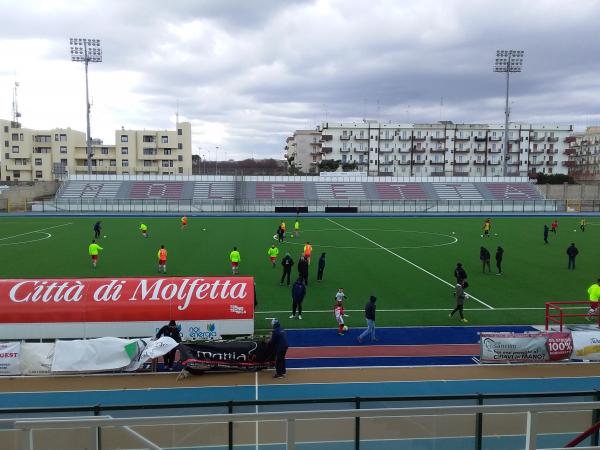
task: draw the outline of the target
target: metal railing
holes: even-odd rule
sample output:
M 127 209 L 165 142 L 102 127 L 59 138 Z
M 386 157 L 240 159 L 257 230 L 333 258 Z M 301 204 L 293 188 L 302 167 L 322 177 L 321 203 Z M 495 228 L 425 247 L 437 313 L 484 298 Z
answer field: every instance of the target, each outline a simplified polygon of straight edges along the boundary
M 529 448 L 535 448 L 536 426 L 537 414 L 550 411 L 581 411 L 590 412 L 589 422 L 579 420 L 573 433 L 578 434 L 600 419 L 600 392 L 596 391 L 571 392 L 451 395 L 396 397 L 354 397 L 288 400 L 275 400 L 173 403 L 145 405 L 100 405 L 75 407 L 21 408 L 0 408 L 0 428 L 6 429 L 21 430 L 23 448 L 35 448 L 35 430 L 63 428 L 90 428 L 98 449 L 102 448 L 102 427 L 125 427 L 153 425 L 212 424 L 223 423 L 227 425 L 226 437 L 222 447 L 234 448 L 238 431 L 234 434 L 234 423 L 262 421 L 269 422 L 280 421 L 292 426 L 291 434 L 295 434 L 297 421 L 345 418 L 354 422 L 354 449 L 359 450 L 362 442 L 378 439 L 361 436 L 361 419 L 394 417 L 447 416 L 473 415 L 474 420 L 471 431 L 472 445 L 464 449 L 482 450 L 484 441 L 484 417 L 489 414 L 528 413 Z M 144 444 L 144 448 L 160 448 L 136 431 L 127 427 L 126 432 L 136 442 Z M 144 417 L 116 419 L 114 415 L 139 415 L 140 411 L 145 411 Z M 589 437 L 591 445 L 598 445 L 598 429 Z M 486 427 L 498 422 L 500 416 L 492 416 Z M 456 404 L 470 401 L 472 404 L 456 406 Z M 444 439 L 444 435 L 435 438 Z M 72 416 L 57 417 L 68 414 Z
M 487 414 L 525 414 L 526 421 L 525 436 L 525 450 L 537 450 L 538 416 L 543 413 L 561 413 L 585 411 L 593 411 L 600 408 L 600 401 L 590 402 L 557 403 L 460 406 L 356 409 L 350 410 L 298 411 L 274 412 L 264 412 L 200 415 L 116 418 L 108 416 L 102 416 L 86 418 L 78 417 L 69 417 L 34 419 L 17 419 L 10 422 L 11 427 L 22 432 L 23 449 L 35 450 L 35 440 L 34 431 L 39 430 L 77 429 L 100 430 L 104 427 L 119 428 L 123 429 L 144 445 L 156 450 L 162 448 L 131 427 L 199 425 L 281 422 L 285 422 L 285 442 L 287 450 L 294 450 L 297 444 L 296 433 L 298 422 L 311 420 L 368 419 L 433 417 L 444 417 L 472 415 L 477 416 Z M 100 449 L 97 439 L 95 448 Z
M 72 199 L 56 199 L 40 201 L 31 203 L 31 210 L 35 212 L 48 212 L 52 213 L 73 212 L 151 213 L 219 213 L 238 212 L 257 213 L 274 212 L 277 207 L 307 207 L 310 213 L 331 212 L 330 208 L 351 208 L 358 213 L 485 213 L 529 213 L 565 211 L 565 202 L 556 200 L 413 200 L 392 201 L 370 200 L 248 200 L 241 199 L 221 200 L 169 200 L 157 199 L 145 200 L 123 199 L 95 199 L 76 198 Z M 600 209 L 600 200 L 596 206 Z

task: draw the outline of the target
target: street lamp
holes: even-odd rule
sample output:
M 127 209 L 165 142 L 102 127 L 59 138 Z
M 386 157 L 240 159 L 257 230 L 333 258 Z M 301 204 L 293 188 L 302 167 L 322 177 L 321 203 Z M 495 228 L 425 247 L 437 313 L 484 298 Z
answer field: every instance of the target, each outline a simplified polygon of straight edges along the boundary
M 77 62 L 84 62 L 85 68 L 86 105 L 87 133 L 86 146 L 88 174 L 91 174 L 92 168 L 92 153 L 90 123 L 90 107 L 88 81 L 88 66 L 89 62 L 96 63 L 102 62 L 102 50 L 100 40 L 96 39 L 76 38 L 70 38 L 70 46 L 71 60 Z
M 496 72 L 506 73 L 506 92 L 505 115 L 504 146 L 504 161 L 503 168 L 504 176 L 507 176 L 508 136 L 508 128 L 510 111 L 509 106 L 509 78 L 511 73 L 521 72 L 523 63 L 524 54 L 524 50 L 497 50 L 495 62 L 493 69 Z

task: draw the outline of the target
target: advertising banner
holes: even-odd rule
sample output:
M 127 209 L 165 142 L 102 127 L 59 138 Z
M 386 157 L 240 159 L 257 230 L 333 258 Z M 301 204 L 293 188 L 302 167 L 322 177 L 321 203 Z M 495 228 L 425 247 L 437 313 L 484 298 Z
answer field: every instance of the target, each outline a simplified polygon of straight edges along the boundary
M 97 337 L 109 334 L 119 336 L 148 336 L 155 326 L 160 326 L 172 319 L 191 327 L 190 334 L 210 332 L 206 329 L 198 329 L 209 321 L 219 327 L 220 333 L 233 334 L 251 334 L 253 330 L 254 306 L 254 283 L 252 277 L 166 277 L 162 278 L 92 278 L 70 279 L 16 279 L 0 280 L 0 335 L 0 339 Z
M 569 358 L 572 351 L 573 345 L 570 333 L 538 333 L 480 333 L 480 361 L 486 363 L 540 362 L 558 361 Z
M 17 375 L 21 373 L 20 362 L 21 342 L 8 342 L 6 343 L 0 343 L 0 375 Z
M 573 341 L 573 349 L 572 358 L 576 359 L 596 361 L 600 360 L 600 331 L 572 331 Z
M 182 363 L 191 373 L 212 370 L 229 370 L 233 369 L 247 371 L 251 371 L 260 370 L 274 366 L 274 356 L 271 352 L 267 341 L 227 341 L 211 343 L 209 342 L 180 344 L 179 349 Z

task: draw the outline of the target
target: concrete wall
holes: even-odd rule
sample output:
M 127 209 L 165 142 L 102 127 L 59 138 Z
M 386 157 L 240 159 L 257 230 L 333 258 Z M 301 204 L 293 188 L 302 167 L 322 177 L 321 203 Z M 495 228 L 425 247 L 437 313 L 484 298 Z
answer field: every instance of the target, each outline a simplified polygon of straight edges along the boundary
M 17 210 L 26 210 L 28 202 L 41 197 L 54 196 L 60 186 L 60 182 L 54 181 L 48 181 L 46 182 L 39 182 L 29 185 L 16 185 L 12 186 L 8 189 L 3 190 L 0 194 L 0 210 L 8 210 L 12 211 Z
M 546 199 L 567 200 L 595 200 L 600 199 L 600 183 L 596 184 L 583 184 L 571 185 L 567 184 L 561 185 L 551 185 L 549 184 L 537 186 Z

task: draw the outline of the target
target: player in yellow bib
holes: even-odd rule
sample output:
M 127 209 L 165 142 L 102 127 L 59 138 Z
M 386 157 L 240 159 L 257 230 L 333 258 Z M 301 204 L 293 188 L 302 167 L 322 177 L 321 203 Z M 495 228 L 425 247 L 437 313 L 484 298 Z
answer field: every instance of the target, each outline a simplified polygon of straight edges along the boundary
M 600 298 L 600 279 L 598 279 L 596 283 L 592 284 L 588 289 L 588 293 L 590 305 L 586 318 L 589 322 L 593 316 L 597 314 L 598 306 L 598 302 Z
M 237 249 L 237 247 L 233 247 L 233 249 L 230 253 L 230 259 L 232 271 L 233 275 L 237 275 L 239 272 L 239 263 L 241 262 L 241 258 L 240 253 Z
M 491 229 L 491 220 L 492 219 L 488 218 L 484 221 L 483 228 L 483 232 L 482 237 L 489 237 Z
M 296 220 L 294 224 L 294 236 L 297 237 L 299 236 L 300 230 L 300 224 L 299 220 Z
M 88 248 L 88 252 L 91 258 L 92 262 L 93 268 L 96 268 L 99 254 L 99 252 L 103 250 L 103 248 L 98 245 L 94 239 Z
M 143 237 L 146 238 L 148 237 L 148 226 L 143 223 L 141 223 L 139 229 Z
M 276 260 L 278 256 L 279 252 L 279 250 L 274 243 L 272 245 L 268 250 L 268 255 L 272 264 L 272 267 L 275 268 L 276 266 Z

